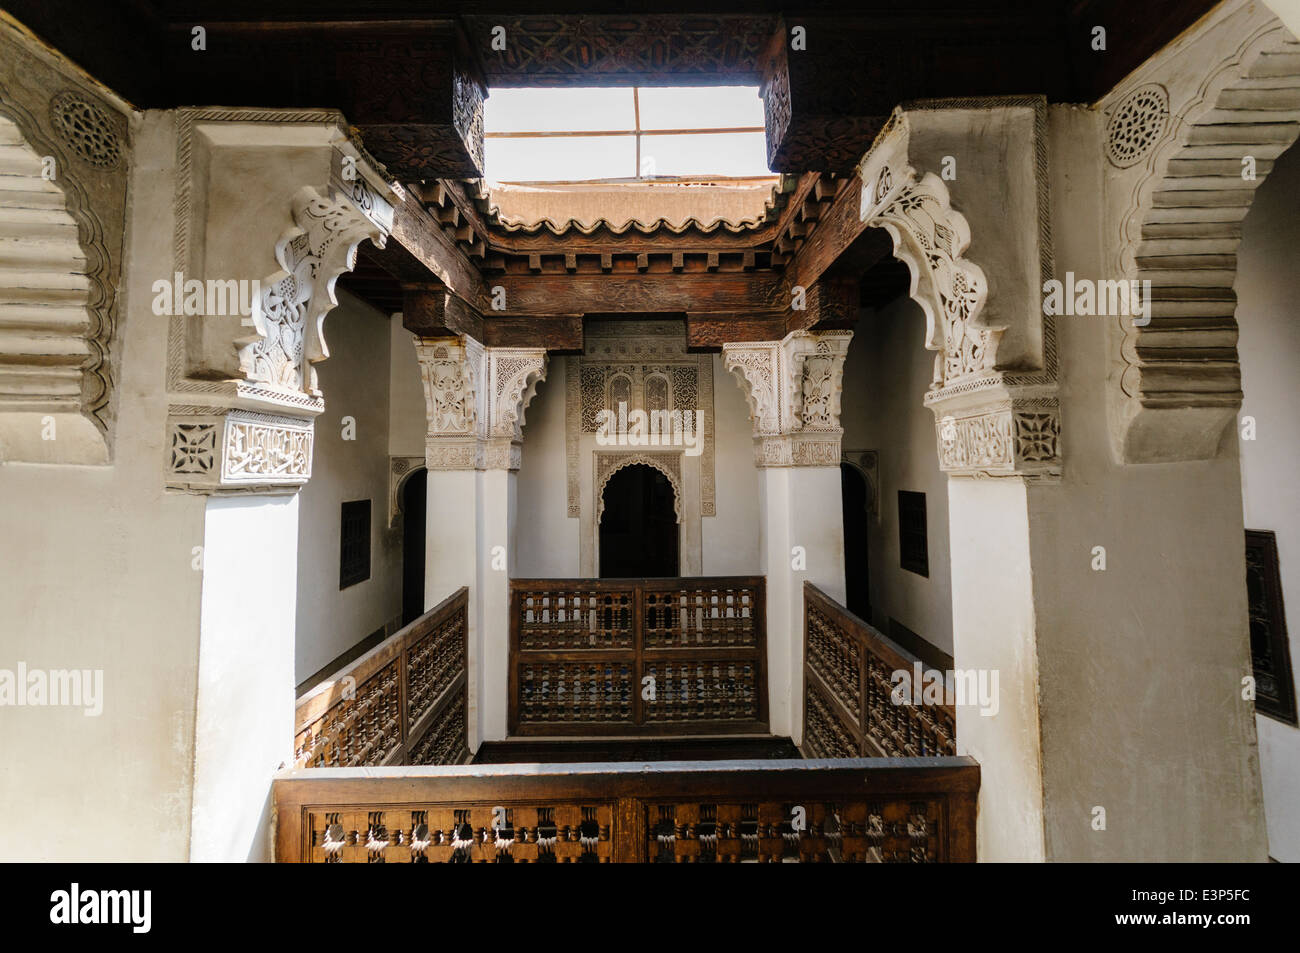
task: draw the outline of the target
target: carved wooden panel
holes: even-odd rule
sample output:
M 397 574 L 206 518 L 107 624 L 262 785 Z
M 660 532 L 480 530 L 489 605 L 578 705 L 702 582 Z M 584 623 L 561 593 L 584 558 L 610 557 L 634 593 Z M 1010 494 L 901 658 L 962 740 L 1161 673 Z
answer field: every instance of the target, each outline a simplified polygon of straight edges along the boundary
M 466 708 L 468 591 L 464 588 L 302 697 L 297 703 L 295 731 L 295 766 L 302 768 L 358 767 L 393 764 L 442 764 L 463 762 L 468 756 Z
M 552 807 L 503 807 L 491 804 L 431 805 L 412 810 L 359 810 L 314 812 L 307 814 L 309 863 L 608 863 L 611 858 L 612 805 L 606 804 L 564 804 Z
M 603 649 L 631 649 L 635 595 L 632 586 L 626 587 L 583 590 L 530 591 L 522 594 L 518 619 L 520 647 L 525 650 Z
M 689 586 L 667 590 L 646 589 L 644 597 L 643 644 L 646 649 L 709 647 L 757 646 L 759 636 L 758 627 L 759 607 L 754 604 L 755 591 L 747 585 Z M 674 580 L 679 584 L 690 580 Z
M 944 803 L 939 799 L 897 800 L 885 801 L 814 802 L 798 804 L 770 801 L 746 803 L 660 803 L 648 805 L 648 856 L 653 863 L 800 863 L 823 862 L 930 863 L 940 861 Z
M 715 16 L 696 11 L 690 16 L 633 13 L 623 9 L 618 16 L 584 16 L 580 18 L 532 14 L 521 16 L 483 15 L 466 17 L 467 35 L 482 61 L 488 84 L 540 86 L 653 84 L 671 81 L 701 84 L 754 82 L 759 78 L 763 54 L 775 25 L 771 16 L 729 15 Z M 503 48 L 493 46 L 494 31 L 504 30 L 508 41 Z
M 812 757 L 888 756 L 892 757 L 955 756 L 955 708 L 950 704 L 895 704 L 893 672 L 906 671 L 910 679 L 919 660 L 810 584 L 805 584 L 805 680 L 803 749 Z
M 644 677 L 654 678 L 655 692 L 653 698 L 645 700 L 644 716 L 647 723 L 675 723 L 750 721 L 760 719 L 759 702 L 760 698 L 759 669 L 756 660 L 727 658 L 681 659 L 647 657 L 643 664 Z
M 858 756 L 863 747 L 861 738 L 852 725 L 833 709 L 833 704 L 824 693 L 818 682 L 809 679 L 805 685 L 804 747 L 816 757 L 849 758 Z
M 806 657 L 814 669 L 822 676 L 826 686 L 854 719 L 861 716 L 861 680 L 862 650 L 858 643 L 845 631 L 831 622 L 824 612 L 814 606 L 807 610 Z
M 428 729 L 418 738 L 408 744 L 408 752 L 403 762 L 410 765 L 436 765 L 465 763 L 469 757 L 466 734 L 467 718 L 467 691 L 462 678 L 450 696 L 441 716 L 430 721 Z
M 597 765 L 574 773 L 566 766 L 482 765 L 469 774 L 458 768 L 377 768 L 364 771 L 287 771 L 274 781 L 278 861 L 321 863 L 628 863 L 962 862 L 975 860 L 975 803 L 979 787 L 979 766 L 970 758 L 923 758 L 904 763 L 886 759 L 740 761 Z
M 463 614 L 454 612 L 424 635 L 411 638 L 405 651 L 407 678 L 407 706 L 412 724 L 417 723 L 433 710 L 435 704 L 465 671 L 466 620 Z
M 756 577 L 640 580 L 516 580 L 511 583 L 510 731 L 515 734 L 581 734 L 725 733 L 767 731 L 763 579 Z
M 587 661 L 529 660 L 517 662 L 516 717 L 520 726 L 535 724 L 558 730 L 568 726 L 617 727 L 630 724 L 633 718 L 633 659 L 595 659 Z

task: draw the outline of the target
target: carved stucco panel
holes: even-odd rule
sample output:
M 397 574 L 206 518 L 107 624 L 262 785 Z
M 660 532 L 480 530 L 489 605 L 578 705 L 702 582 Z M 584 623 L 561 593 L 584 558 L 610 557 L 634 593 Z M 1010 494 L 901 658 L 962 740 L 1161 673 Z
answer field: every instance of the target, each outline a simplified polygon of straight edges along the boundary
M 597 416 L 601 410 L 617 410 L 616 387 L 626 388 L 628 409 L 651 410 L 657 381 L 665 383 L 669 410 L 692 411 L 702 442 L 700 457 L 700 516 L 716 515 L 716 443 L 714 417 L 713 357 L 690 354 L 686 349 L 684 324 L 679 321 L 651 321 L 618 321 L 616 327 L 597 321 L 589 325 L 584 355 L 566 359 L 566 420 L 567 510 L 569 518 L 582 518 L 581 470 L 583 436 L 597 433 Z

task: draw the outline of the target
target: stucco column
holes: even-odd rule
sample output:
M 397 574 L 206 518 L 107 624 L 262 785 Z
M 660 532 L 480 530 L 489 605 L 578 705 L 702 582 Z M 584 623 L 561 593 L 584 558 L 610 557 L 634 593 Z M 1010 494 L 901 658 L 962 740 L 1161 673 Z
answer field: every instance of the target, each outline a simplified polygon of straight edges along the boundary
M 767 589 L 767 651 L 770 730 L 776 735 L 789 735 L 797 745 L 802 739 L 803 647 L 803 583 L 810 580 L 837 600 L 844 600 L 844 546 L 840 499 L 840 463 L 842 430 L 839 423 L 843 366 L 851 331 L 800 332 L 778 341 L 724 344 L 724 364 L 739 380 L 750 407 L 760 491 L 760 556 Z
M 323 330 L 338 276 L 352 269 L 362 240 L 384 245 L 392 220 L 391 189 L 349 142 L 339 113 L 296 114 L 291 121 L 277 121 L 263 112 L 183 110 L 176 117 L 178 208 L 172 261 L 153 264 L 150 309 L 168 326 L 164 479 L 169 490 L 205 495 L 202 547 L 194 550 L 195 568 L 202 571 L 197 656 L 190 860 L 203 861 L 269 860 L 269 790 L 274 771 L 293 762 L 295 658 L 299 518 L 297 490 L 311 478 L 315 418 L 325 407 L 313 364 L 329 357 Z
M 1119 442 L 1131 455 L 1111 456 L 1116 420 L 1107 413 L 1107 389 L 1120 387 L 1139 404 L 1131 368 L 1109 335 L 1154 334 L 1167 344 L 1178 331 L 1162 327 L 1159 295 L 1151 332 L 1115 313 L 1059 320 L 1043 299 L 1050 281 L 1124 279 L 1126 271 L 1102 246 L 1101 237 L 1130 220 L 1137 250 L 1141 219 L 1128 205 L 1154 193 L 1138 181 L 1160 165 L 1154 158 L 1109 171 L 1095 137 L 1141 83 L 1184 83 L 1183 101 L 1205 91 L 1186 63 L 1219 58 L 1172 45 L 1173 66 L 1125 80 L 1112 107 L 1097 112 L 1057 110 L 1052 123 L 1042 102 L 1017 98 L 898 111 L 859 165 L 861 220 L 886 232 L 912 278 L 908 293 L 925 314 L 925 345 L 936 352 L 934 378 L 923 402 L 935 412 L 939 467 L 948 477 L 954 661 L 959 684 L 986 683 L 992 698 L 957 700 L 957 749 L 981 763 L 977 842 L 981 860 L 1246 860 L 1266 857 L 1251 704 L 1242 697 L 1242 678 L 1249 673 L 1239 476 L 1235 452 L 1208 460 L 1135 466 L 1131 459 L 1167 459 L 1167 447 L 1196 448 L 1178 432 L 1195 422 L 1163 398 L 1141 408 L 1145 417 L 1165 420 L 1142 455 L 1131 431 Z M 1194 32 L 1221 30 L 1224 66 L 1240 62 L 1247 38 L 1267 39 L 1257 6 L 1224 4 Z M 1174 98 L 1152 143 L 1196 133 Z M 1162 388 L 1178 382 L 1148 349 L 1138 361 Z M 1203 362 L 1175 361 L 1181 350 L 1164 346 L 1179 373 L 1219 372 Z M 1171 267 L 1198 267 L 1189 254 L 1163 259 Z M 1118 207 L 1108 225 L 1099 195 Z M 950 156 L 963 171 L 942 174 Z M 1196 400 L 1213 389 L 1197 385 Z
M 457 338 L 417 338 L 415 343 L 426 396 L 428 494 L 426 544 L 425 608 L 430 608 L 462 586 L 469 587 L 469 747 L 472 752 L 484 741 L 506 738 L 508 701 L 509 579 L 515 563 L 516 473 L 519 467 L 524 413 L 547 369 L 544 348 L 486 348 L 468 336 Z

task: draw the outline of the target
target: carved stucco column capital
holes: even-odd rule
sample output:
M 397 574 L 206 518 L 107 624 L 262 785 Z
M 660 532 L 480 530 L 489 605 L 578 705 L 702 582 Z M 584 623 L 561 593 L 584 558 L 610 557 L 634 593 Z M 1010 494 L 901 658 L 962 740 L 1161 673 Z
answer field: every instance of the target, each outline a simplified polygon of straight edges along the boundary
M 1043 149 L 1043 104 L 1010 98 L 977 108 L 937 102 L 922 110 L 898 109 L 859 164 L 861 221 L 890 235 L 895 257 L 906 265 L 911 277 L 909 294 L 925 315 L 924 347 L 936 352 L 933 378 L 924 403 L 934 411 L 940 469 L 954 477 L 1008 476 L 1053 480 L 1060 475 L 1060 417 L 1053 327 L 1042 314 L 1037 281 L 1002 280 L 1002 298 L 993 302 L 985 270 L 965 256 L 972 239 L 972 223 L 954 207 L 947 183 L 932 171 L 918 171 L 913 132 L 920 127 L 930 139 L 962 135 L 972 111 L 978 111 L 984 124 L 1036 151 Z M 1046 214 L 1045 183 L 1039 182 L 1038 222 L 1026 218 L 1020 231 L 1038 257 L 1039 275 L 1051 274 L 1050 237 L 1041 217 Z M 994 232 L 982 247 L 989 249 L 998 229 L 1008 233 L 1006 221 L 977 223 Z M 1034 116 L 1019 133 L 1011 119 L 1021 113 Z M 1041 180 L 1046 162 L 1039 162 L 1032 173 Z
M 526 409 L 536 393 L 537 385 L 546 378 L 547 360 L 545 348 L 487 348 L 468 336 L 457 338 L 431 339 L 418 338 L 415 343 L 426 399 L 426 465 L 433 470 L 480 469 L 516 469 L 520 468 L 522 433 Z
M 170 487 L 205 493 L 292 491 L 310 480 L 315 420 L 325 406 L 313 365 L 329 356 L 323 333 L 324 318 L 337 303 L 334 288 L 338 277 L 354 267 L 358 244 L 368 239 L 382 247 L 392 221 L 391 191 L 345 139 L 340 138 L 329 114 L 305 123 L 321 140 L 302 169 L 321 178 L 323 185 L 298 185 L 285 202 L 286 219 L 272 250 L 278 269 L 252 282 L 251 314 L 230 313 L 231 301 L 212 315 L 173 314 L 169 332 L 168 390 L 169 394 L 167 482 Z M 189 285 L 236 285 L 240 279 L 229 277 L 227 259 L 218 254 L 188 258 L 185 246 L 179 247 L 176 274 Z M 264 197 L 248 194 L 248 207 L 222 208 L 216 227 L 234 229 Z M 209 187 L 210 183 L 183 166 L 179 175 L 189 189 Z M 274 143 L 284 125 L 267 122 L 263 135 Z M 213 363 L 205 372 L 189 365 L 196 353 Z M 212 125 L 238 120 L 242 112 L 211 118 Z M 188 230 L 215 227 L 209 222 L 195 222 Z M 188 198 L 183 207 L 186 217 L 196 214 Z M 263 268 L 250 250 L 251 268 Z M 217 298 L 209 289 L 207 308 Z M 209 220 L 219 214 L 208 209 Z
M 852 331 L 809 332 L 797 330 L 779 341 L 729 343 L 723 345 L 723 365 L 735 375 L 748 401 L 753 428 L 756 466 L 839 466 L 842 431 L 840 419 L 843 368 Z

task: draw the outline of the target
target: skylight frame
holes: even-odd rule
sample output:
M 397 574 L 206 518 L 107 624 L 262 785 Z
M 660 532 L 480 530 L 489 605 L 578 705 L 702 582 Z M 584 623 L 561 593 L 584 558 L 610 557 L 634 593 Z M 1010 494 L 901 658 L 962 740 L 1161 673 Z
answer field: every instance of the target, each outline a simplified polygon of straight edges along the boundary
M 700 127 L 644 128 L 641 121 L 640 93 L 642 85 L 631 86 L 632 94 L 634 127 L 629 129 L 571 130 L 522 130 L 484 133 L 484 139 L 596 138 L 617 137 L 634 139 L 634 174 L 626 178 L 614 176 L 583 181 L 646 182 L 664 178 L 668 179 L 701 178 L 706 176 L 657 176 L 644 174 L 642 166 L 642 138 L 652 136 L 697 136 L 765 133 L 766 126 L 722 126 Z M 750 180 L 765 180 L 769 175 L 750 176 L 707 176 L 708 178 Z M 770 178 L 777 178 L 776 173 L 771 173 Z

